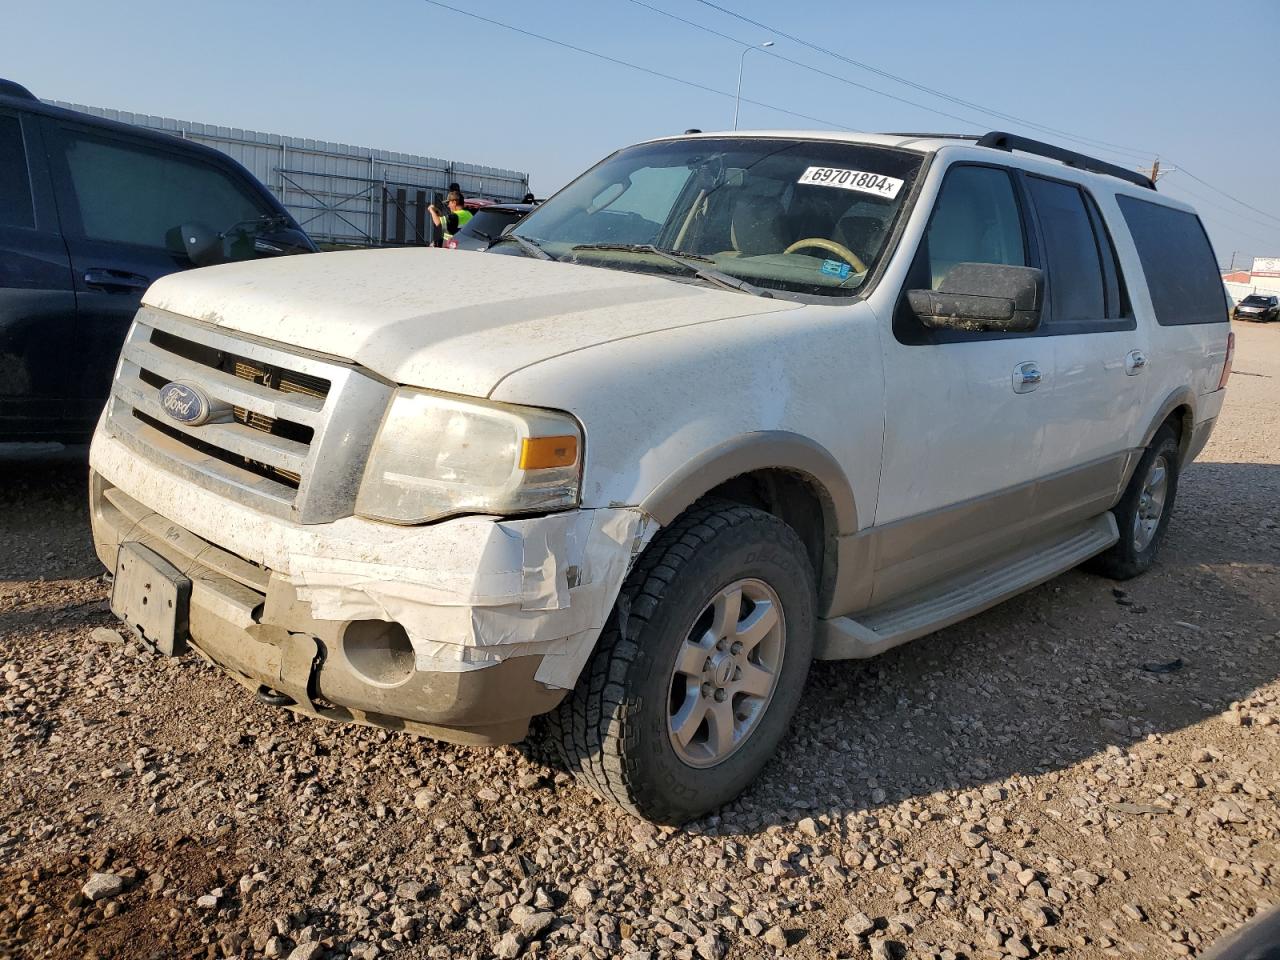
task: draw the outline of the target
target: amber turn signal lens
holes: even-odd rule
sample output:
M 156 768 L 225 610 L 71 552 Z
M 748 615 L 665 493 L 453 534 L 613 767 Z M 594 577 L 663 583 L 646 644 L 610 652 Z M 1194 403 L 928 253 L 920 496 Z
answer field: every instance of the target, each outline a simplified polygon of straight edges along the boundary
M 522 470 L 531 470 L 569 466 L 573 465 L 577 460 L 577 437 L 566 435 L 562 436 L 527 438 L 523 440 L 519 465 Z

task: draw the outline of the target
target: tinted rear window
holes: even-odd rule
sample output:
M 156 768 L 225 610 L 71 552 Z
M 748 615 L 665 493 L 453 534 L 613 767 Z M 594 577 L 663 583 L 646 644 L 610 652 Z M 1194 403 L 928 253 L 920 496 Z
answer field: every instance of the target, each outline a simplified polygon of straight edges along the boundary
M 1137 249 L 1146 278 L 1157 321 L 1162 325 L 1173 325 L 1226 322 L 1228 318 L 1223 308 L 1223 287 L 1212 248 L 1202 225 L 1194 214 L 1124 195 L 1118 195 L 1117 200 Z
M 476 236 L 481 239 L 493 239 L 499 236 L 504 228 L 520 219 L 522 215 L 516 212 L 481 209 L 472 216 L 459 232 L 460 235 Z
M 1052 306 L 1052 319 L 1058 322 L 1101 320 L 1106 313 L 1102 263 L 1092 225 L 1082 194 L 1076 186 L 1029 176 L 1027 181 L 1040 219 L 1049 271 L 1049 293 Z
M 20 123 L 16 117 L 0 116 L 0 225 L 27 227 L 35 226 L 31 191 Z

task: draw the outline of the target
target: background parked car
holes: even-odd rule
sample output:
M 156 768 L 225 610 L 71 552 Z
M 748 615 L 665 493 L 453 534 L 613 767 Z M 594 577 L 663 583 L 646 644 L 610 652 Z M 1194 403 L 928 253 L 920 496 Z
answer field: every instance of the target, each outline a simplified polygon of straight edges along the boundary
M 116 359 L 143 292 L 157 278 L 176 271 L 221 262 L 316 250 L 315 246 L 284 207 L 241 165 L 212 149 L 174 137 L 44 104 L 19 84 L 0 80 L 0 441 L 87 441 L 107 396 Z
M 474 212 L 472 217 L 445 246 L 450 249 L 483 250 L 509 226 L 517 222 L 535 207 L 532 203 L 495 203 L 489 204 Z
M 1280 319 L 1280 298 L 1275 295 L 1261 295 L 1256 294 L 1245 297 L 1236 307 L 1233 314 L 1235 319 L 1243 320 L 1269 322 Z

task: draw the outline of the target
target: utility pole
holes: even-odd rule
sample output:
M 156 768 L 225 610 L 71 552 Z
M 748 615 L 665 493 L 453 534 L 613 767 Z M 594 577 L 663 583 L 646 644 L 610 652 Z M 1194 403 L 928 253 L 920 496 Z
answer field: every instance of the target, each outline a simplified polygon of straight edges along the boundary
M 1159 158 L 1157 157 L 1150 168 L 1140 168 L 1138 171 L 1148 176 L 1150 180 L 1154 183 L 1163 176 L 1177 171 L 1176 167 L 1167 166 L 1162 169 Z

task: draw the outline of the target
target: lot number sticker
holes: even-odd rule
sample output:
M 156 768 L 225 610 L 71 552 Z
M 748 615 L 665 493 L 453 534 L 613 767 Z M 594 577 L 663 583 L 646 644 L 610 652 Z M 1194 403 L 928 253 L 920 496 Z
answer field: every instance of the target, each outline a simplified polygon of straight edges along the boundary
M 796 182 L 800 184 L 826 186 L 873 194 L 890 199 L 895 198 L 903 184 L 902 180 L 887 176 L 856 170 L 815 166 L 807 168 Z

